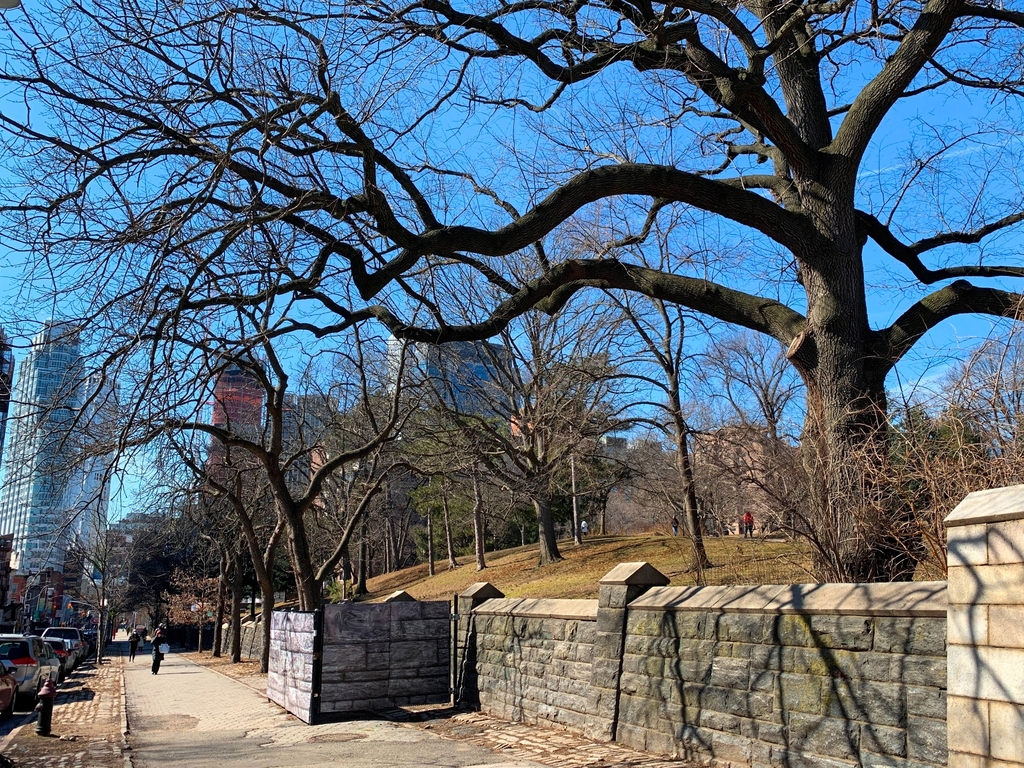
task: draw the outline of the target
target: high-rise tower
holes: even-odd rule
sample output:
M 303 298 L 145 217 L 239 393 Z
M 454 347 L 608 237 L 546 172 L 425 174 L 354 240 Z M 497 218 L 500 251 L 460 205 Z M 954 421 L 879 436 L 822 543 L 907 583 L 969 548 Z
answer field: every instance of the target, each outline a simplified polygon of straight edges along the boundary
M 255 374 L 236 365 L 231 365 L 217 373 L 214 388 L 210 423 L 232 434 L 252 440 L 258 440 L 262 431 L 264 396 L 264 390 Z M 229 452 L 222 441 L 216 438 L 211 438 L 208 445 L 206 471 L 215 479 L 224 480 L 228 466 L 241 470 L 254 466 L 255 459 L 241 448 Z
M 96 503 L 90 508 L 98 516 L 106 517 L 106 495 L 102 488 L 94 488 L 96 465 L 88 457 L 92 453 L 99 406 L 82 407 L 86 400 L 99 404 L 107 398 L 89 398 L 91 384 L 84 376 L 79 337 L 73 324 L 51 321 L 36 335 L 26 356 L 20 362 L 13 392 L 6 477 L 0 492 L 0 534 L 14 534 L 12 565 L 23 582 L 50 568 L 55 573 L 62 572 L 68 545 L 77 537 L 74 527 L 86 492 Z M 15 577 L 15 591 L 20 587 Z

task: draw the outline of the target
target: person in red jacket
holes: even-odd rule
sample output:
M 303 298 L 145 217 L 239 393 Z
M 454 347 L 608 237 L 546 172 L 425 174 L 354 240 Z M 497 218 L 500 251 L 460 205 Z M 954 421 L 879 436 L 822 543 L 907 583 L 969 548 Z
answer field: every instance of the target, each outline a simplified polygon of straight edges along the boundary
M 742 520 L 743 530 L 743 534 L 746 539 L 746 537 L 753 538 L 754 522 L 752 512 L 748 511 L 743 516 Z

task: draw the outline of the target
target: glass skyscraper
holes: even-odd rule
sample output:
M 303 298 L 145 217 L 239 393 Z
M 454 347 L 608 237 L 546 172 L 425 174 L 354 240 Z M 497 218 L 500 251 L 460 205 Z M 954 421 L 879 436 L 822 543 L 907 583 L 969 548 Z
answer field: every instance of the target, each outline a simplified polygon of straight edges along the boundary
M 86 448 L 93 440 L 99 413 L 108 397 L 90 398 L 94 404 L 82 408 L 90 392 L 96 393 L 99 383 L 84 376 L 78 335 L 73 325 L 51 321 L 36 335 L 26 356 L 20 362 L 13 390 L 12 407 L 9 422 L 5 478 L 0 493 L 0 534 L 14 534 L 12 566 L 18 574 L 29 577 L 45 569 L 62 572 L 69 543 L 105 526 L 108 495 L 105 474 L 110 462 L 103 457 L 90 458 Z

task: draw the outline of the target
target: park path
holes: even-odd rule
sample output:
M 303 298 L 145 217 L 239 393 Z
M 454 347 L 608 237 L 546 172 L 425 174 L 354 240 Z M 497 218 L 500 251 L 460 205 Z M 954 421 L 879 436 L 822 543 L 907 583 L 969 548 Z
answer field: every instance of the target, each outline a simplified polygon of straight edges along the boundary
M 168 766 L 269 768 L 335 766 L 367 768 L 435 766 L 457 768 L 541 768 L 541 763 L 524 760 L 512 760 L 476 744 L 443 738 L 427 731 L 386 720 L 367 719 L 309 727 L 269 702 L 259 692 L 173 653 L 167 655 L 157 676 L 150 673 L 151 656 L 141 652 L 133 664 L 125 660 L 124 670 L 131 760 L 134 768 L 164 768 Z

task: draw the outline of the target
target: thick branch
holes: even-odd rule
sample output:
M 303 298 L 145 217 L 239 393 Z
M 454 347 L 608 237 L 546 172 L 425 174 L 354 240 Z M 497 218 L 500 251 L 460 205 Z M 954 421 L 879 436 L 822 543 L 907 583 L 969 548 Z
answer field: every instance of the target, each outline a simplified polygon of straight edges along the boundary
M 881 121 L 911 83 L 948 33 L 962 7 L 962 0 L 928 0 L 915 24 L 907 33 L 896 50 L 879 73 L 864 88 L 854 101 L 835 138 L 826 151 L 853 160 L 847 171 L 851 179 L 862 156 Z
M 996 289 L 977 287 L 966 281 L 959 280 L 923 298 L 911 307 L 889 328 L 879 333 L 879 343 L 878 358 L 888 362 L 889 368 L 901 359 L 925 333 L 943 321 L 953 316 L 965 314 L 979 314 L 1013 318 L 1019 320 L 1023 318 L 1022 305 L 1024 295 Z
M 627 290 L 682 305 L 724 321 L 740 325 L 770 335 L 786 346 L 803 330 L 806 322 L 803 316 L 777 301 L 730 289 L 707 280 L 669 274 L 656 270 L 611 260 L 572 260 L 555 265 L 549 272 L 524 286 L 521 290 L 500 304 L 487 320 L 478 323 L 440 328 L 425 328 L 406 325 L 381 306 L 372 312 L 396 337 L 434 343 L 488 338 L 504 330 L 510 320 L 533 308 L 555 314 L 580 290 L 587 287 Z
M 526 247 L 540 240 L 585 205 L 613 196 L 640 195 L 672 202 L 681 202 L 718 214 L 759 231 L 792 251 L 806 252 L 814 248 L 818 235 L 800 214 L 787 211 L 756 193 L 739 188 L 727 181 L 711 180 L 667 166 L 640 164 L 622 164 L 602 167 L 580 173 L 514 222 L 494 231 L 465 226 L 453 226 L 430 231 L 420 236 L 415 244 L 375 273 L 364 277 L 354 270 L 354 277 L 363 299 L 371 298 L 412 265 L 420 254 L 429 253 L 445 255 L 466 251 L 487 256 L 504 256 Z

